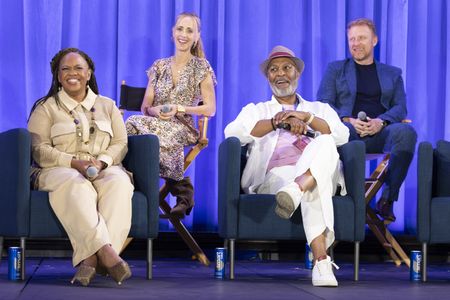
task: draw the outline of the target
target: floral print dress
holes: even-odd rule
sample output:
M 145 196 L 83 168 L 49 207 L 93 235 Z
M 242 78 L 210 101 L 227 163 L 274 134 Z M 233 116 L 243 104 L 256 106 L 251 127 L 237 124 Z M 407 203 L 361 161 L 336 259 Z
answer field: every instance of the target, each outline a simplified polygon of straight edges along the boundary
M 199 133 L 196 127 L 193 116 L 187 114 L 177 115 L 168 120 L 162 120 L 156 117 L 140 115 L 134 115 L 128 118 L 126 122 L 126 127 L 128 135 L 156 134 L 159 138 L 160 148 L 160 176 L 164 178 L 170 178 L 178 181 L 184 179 L 184 147 L 196 143 L 199 137 Z M 171 68 L 173 57 L 165 58 L 157 60 L 147 71 L 149 77 L 154 90 L 154 97 L 153 106 L 168 104 L 173 104 L 187 106 L 196 106 L 201 100 L 200 84 L 210 73 L 215 84 L 216 82 L 214 71 L 206 59 L 193 56 L 181 71 L 176 85 L 173 84 L 173 78 Z

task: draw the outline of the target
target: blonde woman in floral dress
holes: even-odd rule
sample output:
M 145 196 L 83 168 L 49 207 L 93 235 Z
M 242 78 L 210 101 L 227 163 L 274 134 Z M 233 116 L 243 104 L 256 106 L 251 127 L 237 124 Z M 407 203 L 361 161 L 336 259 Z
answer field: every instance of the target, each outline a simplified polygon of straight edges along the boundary
M 188 177 L 184 177 L 184 147 L 193 144 L 197 141 L 199 134 L 194 122 L 193 115 L 200 115 L 213 116 L 216 111 L 214 86 L 216 82 L 214 72 L 204 55 L 200 33 L 200 19 L 195 14 L 183 13 L 177 16 L 175 25 L 172 29 L 172 36 L 175 46 L 175 54 L 170 57 L 156 60 L 147 71 L 149 79 L 141 109 L 142 115 L 131 116 L 126 122 L 126 128 L 129 135 L 150 134 L 155 134 L 159 137 L 160 147 L 160 176 L 166 179 L 170 193 L 177 198 L 177 204 L 171 210 L 172 215 L 182 218 L 189 214 L 194 205 L 193 194 L 193 187 Z M 203 105 L 197 106 L 201 100 Z

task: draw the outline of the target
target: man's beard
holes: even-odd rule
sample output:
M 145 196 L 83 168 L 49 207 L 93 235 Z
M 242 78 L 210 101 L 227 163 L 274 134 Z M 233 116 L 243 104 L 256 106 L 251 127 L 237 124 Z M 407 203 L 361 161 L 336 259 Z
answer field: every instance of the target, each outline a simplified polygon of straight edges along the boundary
M 294 95 L 298 86 L 298 81 L 293 81 L 295 82 L 291 83 L 290 84 L 287 88 L 281 89 L 272 84 L 270 84 L 271 89 L 274 95 L 278 97 L 285 97 Z

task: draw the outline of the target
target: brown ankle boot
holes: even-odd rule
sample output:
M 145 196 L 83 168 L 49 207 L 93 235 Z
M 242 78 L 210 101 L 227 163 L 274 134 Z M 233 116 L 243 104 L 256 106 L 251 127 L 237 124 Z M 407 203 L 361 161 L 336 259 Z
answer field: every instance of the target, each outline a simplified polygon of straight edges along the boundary
M 393 202 L 388 200 L 384 198 L 382 198 L 377 202 L 376 207 L 376 213 L 380 215 L 384 220 L 392 222 L 395 222 L 396 218 L 396 217 L 393 212 Z
M 171 179 L 167 180 L 169 186 L 169 190 L 171 194 L 177 198 L 177 204 L 171 209 L 170 214 L 173 216 L 180 218 L 184 218 L 185 215 L 189 215 L 194 205 L 193 194 L 194 196 L 194 191 L 189 177 L 185 177 L 183 180 L 177 181 Z

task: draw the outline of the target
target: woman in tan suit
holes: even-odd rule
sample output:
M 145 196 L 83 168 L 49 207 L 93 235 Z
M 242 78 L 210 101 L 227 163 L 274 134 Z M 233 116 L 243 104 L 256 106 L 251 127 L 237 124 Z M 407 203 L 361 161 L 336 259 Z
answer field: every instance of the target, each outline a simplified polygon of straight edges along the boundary
M 131 200 L 133 192 L 133 186 L 129 177 L 122 167 L 121 162 L 127 151 L 127 136 L 122 117 L 114 102 L 110 99 L 99 95 L 94 70 L 94 64 L 88 55 L 76 48 L 66 48 L 57 53 L 51 61 L 52 83 L 48 94 L 37 101 L 32 108 L 28 125 L 32 138 L 32 155 L 38 171 L 32 177 L 34 186 L 39 190 L 48 191 L 51 206 L 69 236 L 73 249 L 73 265 L 77 267 L 77 271 L 71 282 L 78 282 L 86 287 L 98 271 L 103 268 L 118 284 L 131 276 L 131 271 L 127 263 L 118 255 L 128 235 L 131 224 Z

